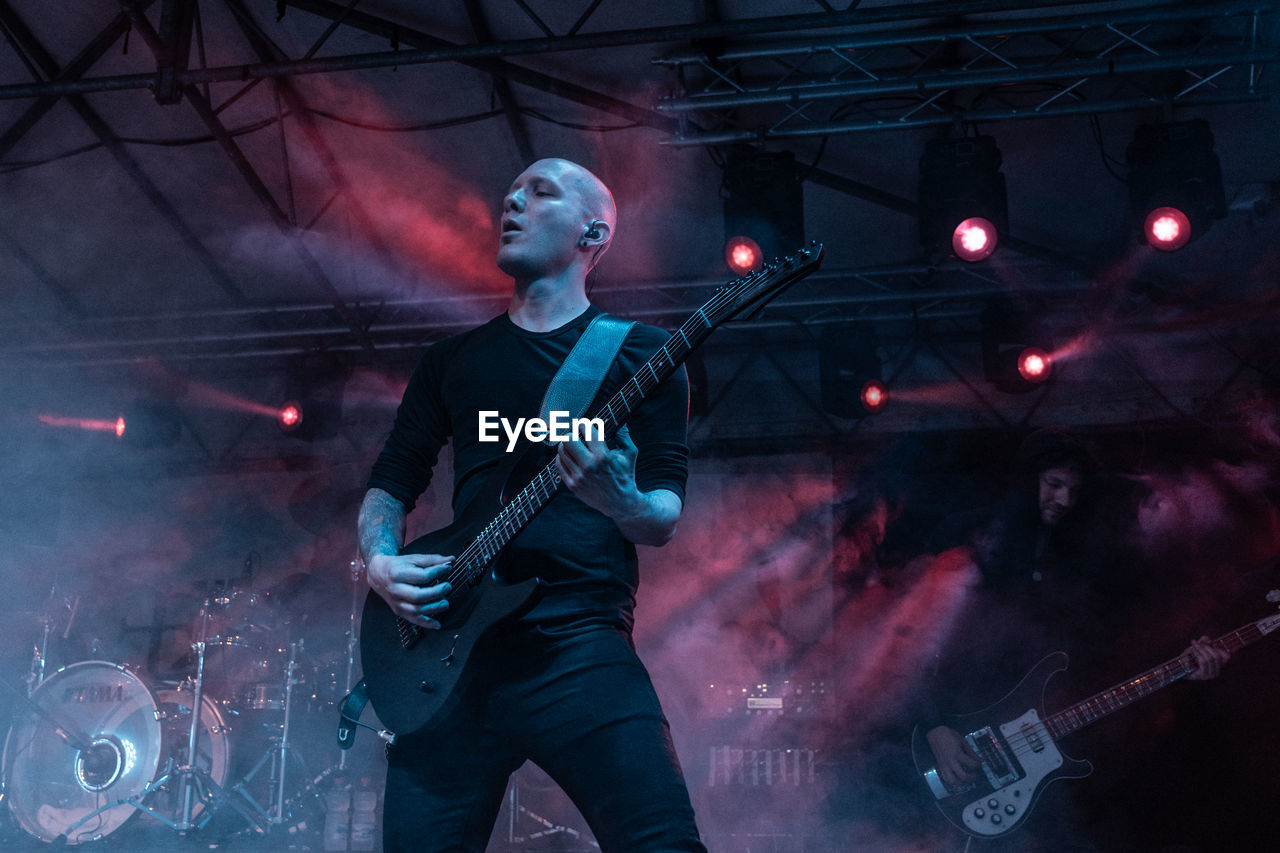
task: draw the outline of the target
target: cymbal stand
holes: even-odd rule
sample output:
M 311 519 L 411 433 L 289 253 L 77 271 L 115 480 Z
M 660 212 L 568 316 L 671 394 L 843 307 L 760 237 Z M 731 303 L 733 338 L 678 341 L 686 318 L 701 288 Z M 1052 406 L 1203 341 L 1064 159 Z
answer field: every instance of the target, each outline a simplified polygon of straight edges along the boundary
M 58 588 L 56 582 L 51 588 L 48 598 L 42 611 L 40 621 L 42 630 L 40 639 L 33 648 L 32 660 L 25 680 L 27 685 L 27 697 L 31 696 L 46 678 L 50 637 L 59 618 L 55 613 L 55 602 Z M 77 612 L 79 600 L 78 595 L 73 601 L 63 600 L 63 608 L 70 610 L 65 628 L 61 633 L 62 640 L 67 640 Z
M 269 748 L 255 764 L 233 788 L 268 824 L 279 825 L 285 821 L 285 795 L 288 764 L 287 759 L 292 747 L 289 741 L 294 688 L 297 684 L 298 654 L 303 650 L 304 640 L 298 640 L 290 643 L 290 656 L 286 667 L 283 711 L 284 715 L 280 738 L 278 744 Z M 246 787 L 269 760 L 271 762 L 270 789 L 267 809 L 256 801 Z
M 210 600 L 206 599 L 201 615 L 200 639 L 190 645 L 197 656 L 197 668 L 193 686 L 191 721 L 188 733 L 186 763 L 175 767 L 172 756 L 164 773 L 147 787 L 145 794 L 160 787 L 176 776 L 178 782 L 177 797 L 182 806 L 179 820 L 173 820 L 144 805 L 139 806 L 180 834 L 205 826 L 220 806 L 230 803 L 259 833 L 264 830 L 257 817 L 229 798 L 226 791 L 213 780 L 209 773 L 197 765 L 202 709 L 205 659 Z M 205 811 L 198 822 L 193 822 L 195 803 L 197 795 L 206 805 Z

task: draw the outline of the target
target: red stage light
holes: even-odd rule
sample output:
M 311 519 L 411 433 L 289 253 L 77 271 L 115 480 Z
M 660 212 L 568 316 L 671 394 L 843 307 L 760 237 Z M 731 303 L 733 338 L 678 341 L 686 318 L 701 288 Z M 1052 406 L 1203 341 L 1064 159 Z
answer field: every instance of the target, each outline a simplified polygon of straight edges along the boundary
M 998 242 L 998 232 L 993 223 L 983 217 L 973 217 L 963 220 L 954 230 L 952 240 L 953 253 L 962 260 L 972 262 L 983 260 L 994 252 Z
M 1050 357 L 1044 350 L 1034 347 L 1028 347 L 1019 354 L 1017 365 L 1019 374 L 1027 381 L 1035 383 L 1043 381 L 1049 377 L 1051 370 L 1052 362 Z
M 746 236 L 740 235 L 731 238 L 726 244 L 725 251 L 726 264 L 738 275 L 745 275 L 763 266 L 763 253 L 757 242 Z
M 296 429 L 302 422 L 303 416 L 301 408 L 298 404 L 290 402 L 281 407 L 277 415 L 277 421 L 282 431 L 290 432 Z
M 1159 250 L 1166 251 L 1174 251 L 1187 244 L 1191 237 L 1191 227 L 1189 219 L 1186 214 L 1176 208 L 1167 206 L 1154 209 L 1146 217 L 1144 223 L 1144 234 L 1148 244 Z
M 861 393 L 861 400 L 864 407 L 867 411 L 873 414 L 877 413 L 884 409 L 888 402 L 889 394 L 887 389 L 882 382 L 873 379 L 864 384 Z
M 119 438 L 123 438 L 126 428 L 126 422 L 123 416 L 119 416 L 114 425 L 114 431 L 118 439 Z

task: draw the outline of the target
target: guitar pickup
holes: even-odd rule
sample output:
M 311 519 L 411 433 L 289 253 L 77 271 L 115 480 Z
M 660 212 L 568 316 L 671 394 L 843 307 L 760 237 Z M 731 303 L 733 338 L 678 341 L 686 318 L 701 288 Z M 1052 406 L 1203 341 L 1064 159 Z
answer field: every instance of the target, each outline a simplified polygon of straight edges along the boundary
M 1022 770 L 1010 753 L 1006 742 L 997 736 L 996 732 L 989 726 L 970 733 L 965 736 L 966 741 L 981 761 L 983 772 L 992 788 L 999 789 L 1023 777 Z

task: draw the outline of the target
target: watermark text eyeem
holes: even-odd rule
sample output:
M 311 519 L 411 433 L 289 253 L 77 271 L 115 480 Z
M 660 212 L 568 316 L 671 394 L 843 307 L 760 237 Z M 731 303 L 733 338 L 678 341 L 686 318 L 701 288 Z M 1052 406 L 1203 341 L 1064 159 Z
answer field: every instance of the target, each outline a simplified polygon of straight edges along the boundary
M 507 439 L 506 453 L 512 452 L 522 434 L 529 442 L 540 442 L 548 440 L 552 442 L 604 440 L 605 426 L 603 418 L 571 418 L 568 411 L 550 411 L 548 420 L 537 418 L 518 418 L 513 425 L 508 419 L 499 416 L 498 411 L 479 411 L 478 430 L 478 440 L 482 442 L 497 442 L 503 439 L 498 432 L 499 426 Z

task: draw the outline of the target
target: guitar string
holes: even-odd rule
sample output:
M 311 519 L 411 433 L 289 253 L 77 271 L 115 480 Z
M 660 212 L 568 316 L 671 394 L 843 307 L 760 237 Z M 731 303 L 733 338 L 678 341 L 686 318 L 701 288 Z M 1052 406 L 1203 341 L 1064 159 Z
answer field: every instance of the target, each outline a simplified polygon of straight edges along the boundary
M 1179 657 L 1158 666 L 1120 685 L 1092 696 L 1068 708 L 1045 717 L 1030 726 L 1006 736 L 1012 756 L 1019 758 L 1044 749 L 1033 744 L 1033 738 L 1042 737 L 1054 742 L 1173 683 L 1181 678 L 1194 672 L 1194 665 L 1188 657 Z M 1214 641 L 1233 653 L 1266 635 L 1256 621 Z M 1101 710 L 1088 717 L 1090 703 Z M 1125 692 L 1136 687 L 1138 694 L 1130 696 Z M 1158 677 L 1162 680 L 1150 687 L 1151 680 Z M 1108 701 L 1111 696 L 1117 697 L 1119 701 Z M 1065 721 L 1065 726 L 1056 725 Z

